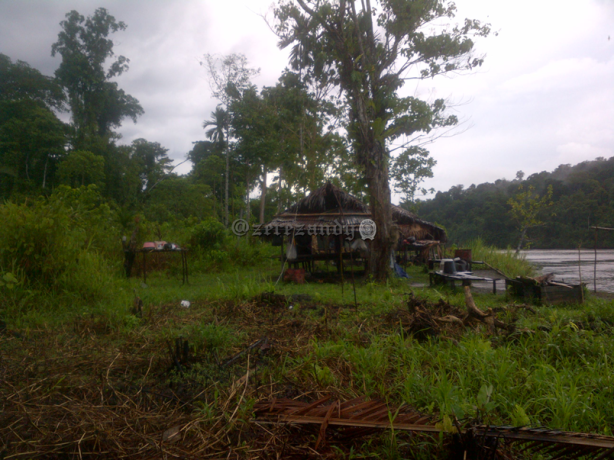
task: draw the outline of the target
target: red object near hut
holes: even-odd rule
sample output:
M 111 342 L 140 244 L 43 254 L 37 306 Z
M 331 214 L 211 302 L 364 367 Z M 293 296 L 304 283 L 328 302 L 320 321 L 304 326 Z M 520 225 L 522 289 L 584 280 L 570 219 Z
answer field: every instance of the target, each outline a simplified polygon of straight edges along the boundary
M 284 275 L 284 281 L 293 282 L 299 284 L 305 284 L 305 270 L 301 268 L 296 269 L 287 269 Z

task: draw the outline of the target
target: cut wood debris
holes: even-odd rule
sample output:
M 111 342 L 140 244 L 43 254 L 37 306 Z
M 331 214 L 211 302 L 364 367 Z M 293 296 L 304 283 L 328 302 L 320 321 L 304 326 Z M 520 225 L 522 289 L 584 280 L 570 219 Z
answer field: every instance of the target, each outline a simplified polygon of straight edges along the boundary
M 322 303 L 305 294 L 264 293 L 242 301 L 222 300 L 209 303 L 194 301 L 190 309 L 181 308 L 178 301 L 145 309 L 138 326 L 129 333 L 113 328 L 104 316 L 79 316 L 61 334 L 52 329 L 24 332 L 23 337 L 6 331 L 0 335 L 0 458 L 189 458 L 325 458 L 332 459 L 348 458 L 353 452 L 366 457 L 386 453 L 392 436 L 399 458 L 526 459 L 545 453 L 543 458 L 612 458 L 614 445 L 609 437 L 531 428 L 487 426 L 475 421 L 438 420 L 429 412 L 441 409 L 434 404 L 427 415 L 408 406 L 392 406 L 400 400 L 398 383 L 410 373 L 441 373 L 426 362 L 424 368 L 396 368 L 395 357 L 369 374 L 393 386 L 379 392 L 374 385 L 359 380 L 357 361 L 349 358 L 349 351 L 369 361 L 383 342 L 390 348 L 385 352 L 435 350 L 447 339 L 462 346 L 452 353 L 462 353 L 463 335 L 478 333 L 481 341 L 508 341 L 516 313 L 530 314 L 531 306 L 511 304 L 490 309 L 479 308 L 480 298 L 468 297 L 455 305 L 443 299 L 433 302 L 413 295 L 390 311 L 387 303 L 365 318 L 354 313 L 354 306 Z M 598 318 L 573 323 L 581 328 L 611 328 L 611 324 Z M 610 434 L 609 425 L 597 426 L 585 423 L 576 429 Z M 439 339 L 417 345 L 408 335 L 418 340 L 435 336 Z M 428 391 L 429 381 L 410 391 Z M 256 422 L 249 423 L 256 400 Z M 489 337 L 492 327 L 502 335 L 497 338 Z M 379 342 L 379 337 L 389 337 L 395 341 Z M 497 420 L 507 420 L 506 415 L 496 414 Z M 369 397 L 352 399 L 369 391 Z M 460 364 L 450 359 L 451 369 Z M 387 397 L 387 404 L 374 397 Z M 593 401 L 590 410 L 599 412 Z M 358 314 L 367 312 L 360 304 Z
M 474 300 L 469 286 L 464 286 L 466 309 L 465 310 L 441 300 L 436 303 L 429 302 L 411 295 L 408 300 L 406 309 L 399 309 L 387 315 L 389 321 L 401 325 L 406 333 L 411 334 L 418 340 L 422 340 L 432 336 L 460 336 L 467 327 L 483 324 L 487 326 L 490 333 L 495 334 L 501 329 L 507 333 L 514 333 L 516 329 L 514 323 L 506 323 L 498 319 L 494 309 L 482 310 L 477 307 Z M 528 310 L 534 312 L 530 307 L 513 305 L 509 308 Z
M 512 280 L 510 279 L 506 280 L 506 287 L 509 293 L 515 297 L 548 304 L 569 303 L 584 303 L 584 284 L 571 284 L 559 281 L 554 281 L 555 276 L 552 272 L 535 278 L 527 277 L 518 277 Z
M 266 422 L 280 424 L 319 426 L 318 435 L 315 445 L 316 450 L 324 444 L 329 431 L 335 430 L 335 435 L 340 441 L 371 434 L 377 431 L 390 429 L 418 433 L 443 433 L 449 437 L 448 447 L 454 457 L 461 454 L 460 458 L 513 459 L 513 454 L 522 450 L 526 453 L 548 455 L 552 460 L 574 458 L 601 460 L 614 458 L 614 437 L 584 433 L 566 432 L 543 428 L 495 426 L 468 423 L 447 427 L 445 423 L 438 423 L 431 417 L 404 406 L 398 408 L 390 407 L 380 401 L 367 401 L 362 397 L 343 402 L 328 396 L 311 403 L 287 399 L 274 399 L 257 403 L 254 409 L 256 416 L 255 422 Z

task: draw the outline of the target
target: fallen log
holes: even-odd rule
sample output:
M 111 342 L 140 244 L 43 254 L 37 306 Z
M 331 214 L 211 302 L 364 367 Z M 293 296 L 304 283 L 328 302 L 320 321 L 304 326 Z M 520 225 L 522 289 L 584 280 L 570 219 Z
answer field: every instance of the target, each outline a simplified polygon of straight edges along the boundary
M 465 325 L 463 321 L 459 318 L 455 316 L 451 315 L 446 315 L 446 316 L 439 318 L 435 317 L 434 319 L 437 321 L 449 323 L 454 324 L 460 324 L 458 325 L 463 326 Z
M 465 321 L 473 319 L 488 325 L 490 332 L 496 335 L 497 331 L 497 328 L 503 329 L 509 331 L 514 331 L 514 325 L 509 325 L 497 319 L 491 308 L 485 312 L 484 312 L 477 307 L 472 296 L 470 286 L 465 286 L 464 288 L 466 305 L 467 306 L 468 316 Z
M 573 286 L 565 283 L 557 282 L 553 281 L 549 281 L 549 283 L 547 284 L 554 286 L 558 286 L 570 289 L 573 289 Z
M 532 279 L 540 285 L 544 285 L 548 284 L 553 280 L 555 276 L 554 273 L 550 273 L 534 278 L 530 278 L 528 279 Z

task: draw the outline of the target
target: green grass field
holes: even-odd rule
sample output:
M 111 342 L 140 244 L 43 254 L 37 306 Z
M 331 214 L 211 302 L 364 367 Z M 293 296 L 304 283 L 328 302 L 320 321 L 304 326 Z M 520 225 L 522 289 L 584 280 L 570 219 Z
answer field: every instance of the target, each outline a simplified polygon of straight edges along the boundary
M 359 280 L 356 286 L 356 305 L 350 276 L 344 285 L 314 282 L 301 285 L 278 283 L 279 266 L 269 261 L 264 268 L 239 270 L 231 273 L 193 274 L 185 287 L 177 277 L 152 273 L 145 288 L 139 279 L 117 280 L 103 298 L 87 302 L 62 295 L 55 307 L 53 297 L 38 305 L 5 299 L 6 330 L 0 337 L 1 362 L 0 389 L 5 402 L 0 420 L 0 441 L 6 458 L 64 458 L 105 454 L 112 458 L 221 458 L 233 453 L 233 458 L 323 457 L 330 458 L 446 458 L 445 442 L 442 437 L 412 436 L 388 432 L 339 443 L 332 438 L 318 453 L 313 450 L 317 431 L 251 423 L 253 406 L 257 401 L 285 397 L 311 401 L 329 393 L 342 400 L 362 396 L 384 400 L 393 407 L 407 405 L 438 419 L 476 420 L 497 425 L 538 426 L 611 435 L 614 424 L 614 377 L 612 364 L 614 303 L 589 295 L 587 304 L 551 307 L 515 308 L 513 302 L 501 295 L 474 293 L 474 299 L 480 310 L 494 309 L 500 321 L 514 324 L 516 332 L 492 334 L 485 326 L 443 326 L 433 334 L 417 333 L 408 326 L 408 300 L 412 295 L 429 305 L 440 304 L 465 311 L 464 292 L 414 286 L 420 283 L 428 285 L 428 275 L 420 268 L 409 269 L 413 287 L 403 279 L 380 285 Z M 226 364 L 227 360 L 261 338 L 268 338 L 267 347 L 257 347 Z M 142 318 L 132 312 L 134 290 L 143 301 Z M 175 350 L 187 341 L 189 350 L 187 361 Z M 181 300 L 190 300 L 190 308 L 181 307 Z

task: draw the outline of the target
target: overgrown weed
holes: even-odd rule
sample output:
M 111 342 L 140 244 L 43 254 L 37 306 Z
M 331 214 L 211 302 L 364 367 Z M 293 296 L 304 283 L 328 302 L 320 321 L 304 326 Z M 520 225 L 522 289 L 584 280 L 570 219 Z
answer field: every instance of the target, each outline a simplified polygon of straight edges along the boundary
M 466 248 L 471 249 L 472 253 L 472 259 L 478 261 L 483 261 L 505 273 L 510 278 L 514 278 L 518 276 L 534 276 L 535 272 L 533 267 L 525 258 L 521 253 L 517 255 L 513 249 L 509 247 L 504 250 L 491 246 L 485 244 L 480 237 L 463 245 Z
M 181 285 L 180 278 L 152 273 L 145 288 L 140 279 L 116 280 L 113 302 L 85 302 L 76 298 L 67 309 L 69 296 L 59 293 L 47 296 L 47 303 L 11 310 L 9 327 L 28 339 L 6 336 L 0 340 L 16 389 L 48 377 L 49 362 L 55 369 L 46 391 L 61 395 L 94 381 L 96 375 L 108 376 L 108 384 L 130 396 L 146 394 L 167 404 L 176 404 L 185 420 L 202 437 L 213 427 L 234 439 L 251 430 L 248 420 L 255 400 L 277 397 L 299 397 L 311 400 L 329 392 L 344 400 L 362 395 L 384 399 L 392 405 L 406 404 L 442 419 L 477 417 L 491 424 L 546 425 L 559 429 L 610 434 L 614 419 L 614 381 L 610 350 L 614 348 L 611 307 L 603 300 L 590 298 L 585 306 L 535 307 L 536 315 L 524 309 L 501 310 L 496 314 L 527 332 L 510 336 L 491 336 L 482 326 L 468 329 L 452 341 L 438 335 L 420 341 L 390 317 L 393 311 L 406 308 L 407 294 L 412 293 L 436 304 L 441 300 L 464 309 L 464 298 L 461 292 L 414 287 L 407 283 L 380 285 L 357 282 L 358 309 L 353 302 L 353 285 L 309 283 L 305 285 L 275 284 L 278 268 L 267 270 L 249 270 L 193 275 L 189 285 Z M 339 456 L 359 458 L 401 455 L 411 448 L 415 458 L 427 458 L 442 450 L 442 445 L 422 437 L 411 440 L 386 433 L 352 445 L 341 445 Z M 189 341 L 191 361 L 179 372 L 171 361 L 167 344 L 180 336 Z M 474 293 L 476 304 L 483 309 L 508 306 L 502 296 Z M 226 368 L 222 364 L 265 335 L 271 345 L 246 352 Z M 144 303 L 142 319 L 130 312 L 135 290 Z M 278 304 L 260 302 L 260 295 L 273 291 L 284 299 Z M 25 366 L 27 381 L 17 381 L 17 366 Z M 422 276 L 417 268 L 408 270 L 414 280 Z M 255 449 L 263 445 L 252 439 L 247 445 Z M 180 300 L 190 300 L 190 308 L 181 307 Z M 49 335 L 56 335 L 52 347 L 49 343 Z M 60 382 L 62 372 L 70 376 Z

